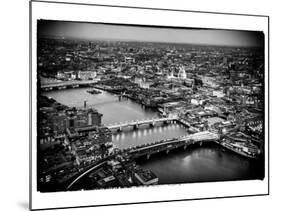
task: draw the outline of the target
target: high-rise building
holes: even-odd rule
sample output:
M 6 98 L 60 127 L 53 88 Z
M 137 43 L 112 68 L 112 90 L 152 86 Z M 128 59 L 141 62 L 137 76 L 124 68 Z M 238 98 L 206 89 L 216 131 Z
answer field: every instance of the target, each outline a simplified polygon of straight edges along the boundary
M 100 126 L 101 124 L 102 114 L 98 113 L 96 110 L 92 109 L 88 109 L 88 126 L 97 125 L 95 126 Z
M 71 128 L 78 128 L 92 126 L 100 126 L 101 124 L 101 120 L 102 114 L 99 113 L 95 110 L 91 108 L 89 109 L 77 110 L 73 112 L 70 112 L 68 116 L 68 122 L 67 126 Z
M 48 124 L 50 128 L 55 135 L 61 134 L 65 132 L 67 128 L 71 128 L 73 129 L 86 127 L 93 126 L 101 126 L 101 122 L 102 114 L 99 113 L 95 110 L 91 108 L 89 109 L 81 109 L 77 110 L 75 109 L 59 112 L 52 113 L 48 118 Z

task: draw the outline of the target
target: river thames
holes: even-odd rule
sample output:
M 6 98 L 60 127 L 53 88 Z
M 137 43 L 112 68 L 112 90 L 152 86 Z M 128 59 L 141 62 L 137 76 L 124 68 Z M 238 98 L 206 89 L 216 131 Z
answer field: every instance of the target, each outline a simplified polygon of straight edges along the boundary
M 263 170 L 262 165 L 258 162 L 241 156 L 227 150 L 219 146 L 213 145 L 199 147 L 191 147 L 184 151 L 174 151 L 167 155 L 163 153 L 156 156 L 152 156 L 148 161 L 138 161 L 143 168 L 151 169 L 159 178 L 159 184 L 170 184 L 192 182 L 215 181 L 233 180 L 256 179 L 263 177 Z M 129 99 L 120 99 L 115 95 L 102 90 L 100 94 L 93 95 L 86 92 L 90 88 L 79 88 L 77 89 L 69 89 L 54 91 L 44 92 L 43 95 L 50 97 L 61 103 L 70 107 L 83 107 L 85 99 L 88 107 L 93 107 L 103 114 L 102 123 L 106 125 L 135 120 L 149 119 L 159 117 L 158 111 L 147 108 Z M 142 127 L 137 130 L 127 130 L 121 132 L 117 132 L 112 135 L 112 140 L 114 147 L 123 148 L 154 142 L 159 140 L 181 136 L 187 134 L 186 128 L 178 124 L 170 124 L 168 125 L 159 125 L 155 127 Z

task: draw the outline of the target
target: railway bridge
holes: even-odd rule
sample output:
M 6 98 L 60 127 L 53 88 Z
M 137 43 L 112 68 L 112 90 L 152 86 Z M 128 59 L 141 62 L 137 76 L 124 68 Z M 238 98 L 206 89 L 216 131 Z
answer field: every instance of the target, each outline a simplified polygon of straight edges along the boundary
M 154 154 L 165 151 L 167 155 L 171 150 L 176 149 L 182 147 L 185 149 L 190 145 L 197 143 L 201 146 L 203 142 L 211 142 L 215 141 L 216 143 L 219 139 L 219 135 L 218 134 L 207 131 L 202 131 L 204 132 L 200 132 L 193 134 L 182 136 L 175 138 L 164 140 L 163 140 L 146 145 L 138 146 L 128 150 L 128 153 L 134 158 L 143 157 L 141 156 L 145 156 L 148 160 L 152 154 Z
M 219 135 L 215 133 L 208 131 L 200 132 L 175 138 L 158 141 L 150 144 L 142 145 L 126 149 L 120 150 L 104 158 L 100 161 L 92 165 L 84 171 L 77 175 L 75 179 L 70 182 L 66 188 L 66 190 L 71 190 L 72 187 L 85 176 L 89 173 L 97 169 L 102 165 L 119 154 L 127 154 L 133 159 L 141 157 L 146 157 L 148 160 L 152 154 L 160 153 L 164 151 L 167 155 L 171 150 L 181 147 L 185 149 L 190 145 L 197 143 L 201 144 L 204 142 L 212 142 L 214 141 L 218 143 Z

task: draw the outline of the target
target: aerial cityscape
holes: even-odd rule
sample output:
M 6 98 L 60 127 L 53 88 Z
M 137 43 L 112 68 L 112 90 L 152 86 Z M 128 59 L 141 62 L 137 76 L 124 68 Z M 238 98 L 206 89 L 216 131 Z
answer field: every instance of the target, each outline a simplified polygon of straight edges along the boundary
M 227 30 L 161 29 L 150 27 L 110 26 L 99 24 L 89 24 L 39 20 L 38 25 L 37 50 L 37 190 L 41 192 L 73 191 L 112 188 L 125 188 L 141 186 L 203 182 L 264 179 L 264 48 L 262 32 L 244 32 Z M 186 38 L 175 39 L 181 35 Z

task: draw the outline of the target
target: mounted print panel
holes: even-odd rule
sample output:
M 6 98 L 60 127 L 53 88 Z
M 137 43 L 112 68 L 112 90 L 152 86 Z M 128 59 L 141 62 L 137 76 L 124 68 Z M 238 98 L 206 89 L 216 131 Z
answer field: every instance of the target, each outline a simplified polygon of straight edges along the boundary
M 31 144 L 31 209 L 79 207 L 183 200 L 268 194 L 268 38 L 268 17 L 260 16 L 225 14 L 140 8 L 43 2 L 33 1 L 31 5 Z

